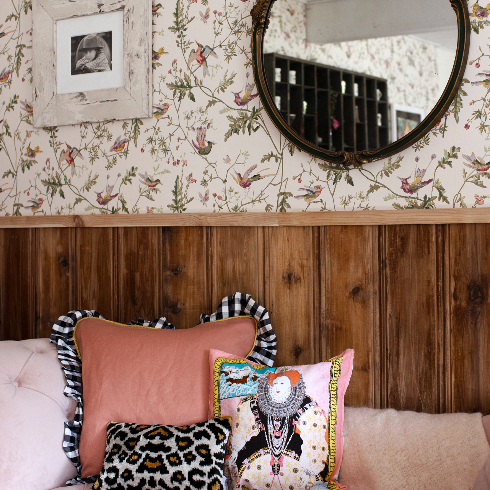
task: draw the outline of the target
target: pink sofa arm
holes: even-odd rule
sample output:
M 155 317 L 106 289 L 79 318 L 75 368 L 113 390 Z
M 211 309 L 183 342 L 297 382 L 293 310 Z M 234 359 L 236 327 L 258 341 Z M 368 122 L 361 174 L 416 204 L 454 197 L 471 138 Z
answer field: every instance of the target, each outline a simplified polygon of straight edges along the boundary
M 48 339 L 33 339 L 22 341 L 0 341 L 0 487 L 5 489 L 28 490 L 45 490 L 64 485 L 67 480 L 76 476 L 75 468 L 62 449 L 64 422 L 73 418 L 75 406 L 72 399 L 64 396 L 65 379 L 58 360 L 56 348 Z

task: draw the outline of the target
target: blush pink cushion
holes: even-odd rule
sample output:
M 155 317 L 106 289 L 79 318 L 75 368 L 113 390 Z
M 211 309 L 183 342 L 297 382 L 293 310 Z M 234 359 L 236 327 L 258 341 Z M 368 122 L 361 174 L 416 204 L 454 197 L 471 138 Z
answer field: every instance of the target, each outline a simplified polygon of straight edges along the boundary
M 76 470 L 62 449 L 64 422 L 73 419 L 75 408 L 75 401 L 62 394 L 65 387 L 65 378 L 57 357 L 57 351 L 54 344 L 50 344 L 49 339 L 33 339 L 21 341 L 0 341 L 0 489 L 43 490 L 63 485 L 67 480 L 76 476 Z
M 213 348 L 225 350 L 241 357 L 247 357 L 254 346 L 257 329 L 255 320 L 250 317 L 237 317 L 198 325 L 192 329 L 164 330 L 119 324 L 96 318 L 85 318 L 78 323 L 75 330 L 75 338 L 82 363 L 82 371 L 84 414 L 80 443 L 81 474 L 83 478 L 99 474 L 104 460 L 106 426 L 109 421 L 147 424 L 186 425 L 208 420 L 209 374 L 209 351 Z

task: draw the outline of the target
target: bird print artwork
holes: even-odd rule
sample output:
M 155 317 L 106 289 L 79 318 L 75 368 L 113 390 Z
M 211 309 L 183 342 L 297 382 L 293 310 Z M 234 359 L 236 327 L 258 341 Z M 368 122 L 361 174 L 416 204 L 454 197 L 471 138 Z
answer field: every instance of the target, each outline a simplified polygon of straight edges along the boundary
M 207 203 L 209 200 L 209 189 L 207 189 L 204 195 L 204 197 L 201 193 L 201 192 L 198 193 L 199 195 L 200 202 L 207 207 Z
M 309 203 L 313 201 L 320 196 L 321 193 L 323 189 L 321 185 L 316 185 L 314 186 L 310 186 L 301 188 L 297 191 L 302 192 L 302 194 L 295 196 L 294 195 L 295 199 L 304 199 L 305 202 Z
M 476 81 L 470 83 L 473 85 L 483 85 L 486 89 L 490 88 L 490 72 L 485 71 L 481 73 L 476 74 L 478 75 L 476 76 L 484 77 L 484 80 Z
M 253 91 L 255 87 L 255 83 L 248 83 L 247 81 L 245 88 L 245 92 L 243 96 L 240 95 L 243 90 L 237 93 L 233 92 L 234 96 L 234 101 L 236 105 L 241 106 L 247 106 L 248 108 L 248 103 L 253 100 L 253 99 L 259 95 L 258 92 L 254 94 L 252 94 L 252 90 Z
M 270 176 L 275 176 L 276 174 L 261 175 L 260 173 L 270 169 L 268 168 L 264 169 L 253 175 L 252 174 L 258 166 L 255 164 L 248 169 L 243 175 L 243 176 L 239 173 L 235 171 L 235 175 L 232 175 L 233 178 L 239 186 L 245 189 L 249 187 L 252 183 Z
M 58 166 L 61 167 L 62 163 L 65 162 L 69 165 L 71 169 L 71 173 L 72 177 L 77 174 L 75 166 L 75 158 L 79 157 L 83 160 L 84 159 L 79 149 L 72 147 L 67 143 L 65 142 L 67 148 L 61 152 L 60 157 L 58 161 Z
M 485 171 L 486 172 L 489 168 L 489 166 L 490 162 L 485 163 L 484 159 L 480 157 L 474 156 L 476 155 L 472 152 L 471 156 L 470 156 L 463 154 L 463 158 L 469 163 L 467 163 L 463 161 L 463 164 L 468 167 L 474 170 L 481 172 Z
M 11 69 L 4 68 L 0 73 L 0 83 L 4 83 L 7 82 L 10 76 L 10 74 L 14 71 Z
M 196 41 L 198 48 L 196 49 L 192 49 L 187 63 L 188 68 L 190 71 L 190 66 L 194 61 L 203 67 L 203 76 L 205 77 L 210 75 L 210 73 L 207 64 L 207 59 L 210 55 L 218 59 L 218 55 L 214 52 L 212 48 L 208 46 L 204 46 Z
M 209 20 L 210 12 L 210 8 L 208 7 L 203 15 L 202 11 L 198 12 L 200 13 L 201 20 L 205 23 L 207 23 L 208 18 Z
M 422 169 L 416 168 L 413 180 L 410 176 L 406 178 L 397 177 L 402 181 L 401 189 L 406 193 L 411 195 L 418 192 L 420 189 L 429 184 L 434 180 L 430 179 L 425 181 L 421 180 L 425 177 L 426 169 Z M 409 180 L 411 181 L 409 184 Z
M 192 127 L 191 126 L 191 130 L 197 133 L 196 137 L 196 141 L 191 140 L 192 144 L 196 150 L 199 155 L 204 156 L 208 155 L 211 151 L 214 144 L 217 144 L 214 142 L 206 139 L 206 131 L 212 125 L 208 124 L 205 126 L 200 126 L 196 128 Z
M 154 188 L 159 184 L 162 182 L 158 179 L 154 179 L 152 175 L 148 175 L 146 171 L 144 174 L 140 173 L 139 174 L 140 178 L 140 182 L 150 188 Z
M 159 9 L 163 8 L 161 3 L 156 4 L 155 1 L 156 0 L 152 0 L 152 12 L 153 14 L 157 13 Z
M 169 109 L 170 105 L 169 103 L 164 103 L 162 104 L 158 104 L 153 106 L 154 111 L 153 113 L 154 117 L 158 119 L 165 115 Z
M 105 192 L 104 194 L 104 191 L 99 192 L 95 191 L 97 198 L 96 198 L 99 205 L 108 207 L 108 203 L 113 199 L 118 196 L 119 193 L 113 194 L 112 194 L 115 184 L 120 176 L 122 174 L 118 174 L 118 176 L 115 183 L 112 185 L 109 184 L 109 180 L 110 176 L 108 174 L 107 177 L 107 182 Z
M 110 151 L 119 152 L 123 150 L 128 142 L 131 141 L 127 138 L 122 138 L 120 134 L 113 144 L 110 149 Z
M 22 110 L 23 110 L 29 114 L 32 114 L 33 112 L 33 106 L 25 100 L 26 101 L 20 101 L 20 105 Z
M 42 205 L 44 201 L 45 200 L 42 197 L 36 198 L 28 200 L 29 205 L 23 207 L 26 209 L 30 209 L 33 213 L 33 215 L 35 215 L 37 211 L 38 212 Z
M 33 150 L 28 144 L 25 155 L 26 156 L 30 158 L 35 158 L 38 153 L 42 153 L 42 152 L 39 147 L 40 146 L 36 146 Z

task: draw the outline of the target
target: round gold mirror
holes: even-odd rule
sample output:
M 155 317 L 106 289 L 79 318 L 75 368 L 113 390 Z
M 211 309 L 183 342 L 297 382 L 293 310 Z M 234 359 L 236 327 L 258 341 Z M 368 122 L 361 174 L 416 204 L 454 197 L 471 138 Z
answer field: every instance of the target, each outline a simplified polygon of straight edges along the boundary
M 443 119 L 461 83 L 468 55 L 470 26 L 466 0 L 267 0 L 258 0 L 252 10 L 254 76 L 263 105 L 273 122 L 283 134 L 302 150 L 335 164 L 358 165 L 390 156 L 414 144 Z

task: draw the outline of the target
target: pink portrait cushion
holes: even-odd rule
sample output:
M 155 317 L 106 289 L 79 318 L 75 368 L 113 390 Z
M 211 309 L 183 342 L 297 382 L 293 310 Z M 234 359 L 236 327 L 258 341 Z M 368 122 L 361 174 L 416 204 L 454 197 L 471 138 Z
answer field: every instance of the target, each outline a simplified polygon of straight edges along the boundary
M 208 419 L 209 379 L 209 351 L 213 348 L 221 349 L 246 358 L 254 347 L 257 333 L 257 323 L 253 317 L 236 317 L 204 323 L 190 329 L 170 330 L 149 328 L 136 325 L 123 325 L 97 318 L 88 317 L 78 321 L 75 330 L 75 340 L 79 356 L 82 361 L 83 403 L 83 422 L 79 447 L 81 466 L 81 477 L 85 478 L 99 474 L 103 464 L 106 439 L 106 426 L 111 421 L 142 424 L 160 424 L 180 426 L 202 422 Z
M 211 352 L 211 360 L 214 364 L 212 385 L 213 413 L 215 417 L 228 416 L 232 417 L 232 430 L 224 470 L 229 490 L 235 489 L 268 490 L 272 488 L 295 489 L 308 489 L 317 484 L 329 489 L 345 488 L 336 481 L 342 460 L 343 442 L 344 397 L 352 372 L 354 350 L 348 349 L 339 356 L 328 361 L 313 365 L 274 367 L 260 365 L 222 353 Z

